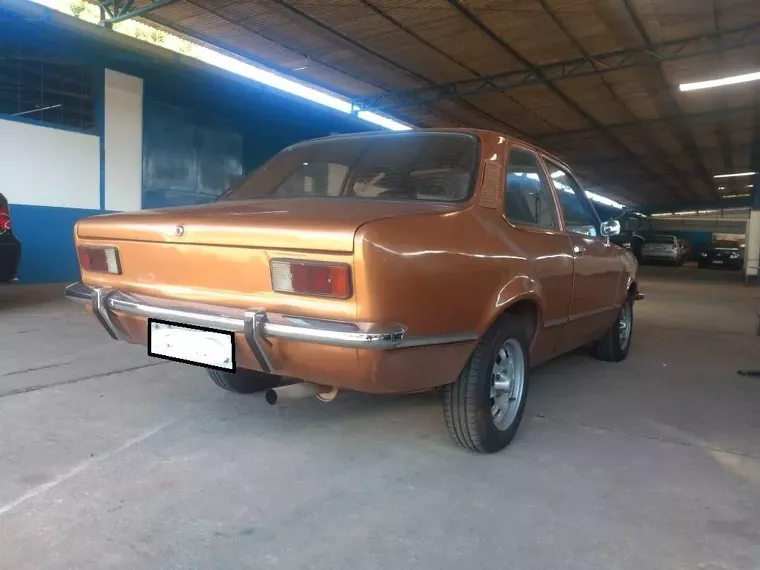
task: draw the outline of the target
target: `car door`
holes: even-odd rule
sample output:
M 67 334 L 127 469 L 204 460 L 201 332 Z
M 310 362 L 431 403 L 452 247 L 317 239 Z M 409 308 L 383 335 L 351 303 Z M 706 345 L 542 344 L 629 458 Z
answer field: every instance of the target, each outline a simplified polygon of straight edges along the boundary
M 586 193 L 567 168 L 545 156 L 548 175 L 554 188 L 562 216 L 563 226 L 571 241 L 574 263 L 574 278 L 570 311 L 560 344 L 560 351 L 570 350 L 598 338 L 613 323 L 618 310 L 616 304 L 623 267 L 616 248 L 608 240 L 600 235 L 600 221 Z
M 573 278 L 573 259 L 571 251 L 572 246 L 568 235 L 562 230 L 556 202 L 540 160 L 533 151 L 525 147 L 512 143 L 508 148 L 503 218 L 514 228 L 509 233 L 513 248 L 521 253 L 532 265 L 533 278 L 538 281 L 542 303 L 542 321 L 530 356 L 535 364 L 555 355 L 563 327 L 569 316 Z

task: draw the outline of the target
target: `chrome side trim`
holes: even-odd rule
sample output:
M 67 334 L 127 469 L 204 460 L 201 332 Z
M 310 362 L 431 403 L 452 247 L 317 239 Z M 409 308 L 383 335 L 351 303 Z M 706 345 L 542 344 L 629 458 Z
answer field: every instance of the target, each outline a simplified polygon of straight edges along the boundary
M 551 319 L 544 322 L 544 328 L 549 328 L 565 324 L 568 322 L 568 318 L 564 317 L 563 318 Z
M 409 337 L 402 340 L 395 348 L 402 349 L 436 346 L 451 344 L 457 344 L 476 341 L 480 338 L 478 334 L 474 332 L 468 332 L 464 333 L 458 333 L 445 335 Z
M 388 350 L 424 347 L 476 341 L 480 337 L 476 332 L 470 332 L 431 336 L 408 337 L 406 327 L 398 323 L 360 323 L 325 320 L 271 313 L 259 309 L 239 310 L 224 307 L 208 306 L 191 310 L 161 306 L 141 301 L 122 292 L 75 283 L 66 288 L 66 298 L 83 303 L 91 303 L 102 325 L 113 338 L 118 339 L 124 337 L 111 317 L 111 311 L 148 318 L 158 318 L 182 324 L 208 327 L 243 334 L 263 370 L 272 371 L 274 367 L 263 345 L 273 338 L 341 347 Z M 239 317 L 219 313 L 240 313 Z
M 644 300 L 646 297 L 647 296 L 643 293 L 639 292 L 638 291 L 635 297 L 635 300 Z
M 544 328 L 549 328 L 557 326 L 598 315 L 609 311 L 618 310 L 620 307 L 612 306 L 606 306 L 594 310 L 573 314 L 568 317 L 553 319 L 545 321 L 543 325 Z
M 578 320 L 591 317 L 596 315 L 615 310 L 619 310 L 619 307 L 611 306 L 603 307 L 589 311 L 578 313 L 573 314 L 568 317 L 568 322 L 572 322 Z
M 267 315 L 266 320 L 263 325 L 264 337 L 268 337 L 345 347 L 383 349 L 389 349 L 398 348 L 406 333 L 405 326 L 394 323 L 383 325 L 364 323 L 349 323 L 308 319 L 301 319 L 297 317 L 281 315 Z

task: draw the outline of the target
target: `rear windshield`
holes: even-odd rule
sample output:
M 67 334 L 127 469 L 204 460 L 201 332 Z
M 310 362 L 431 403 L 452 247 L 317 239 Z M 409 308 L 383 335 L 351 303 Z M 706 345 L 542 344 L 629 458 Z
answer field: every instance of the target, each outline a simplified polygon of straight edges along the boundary
M 452 202 L 467 199 L 472 190 L 479 152 L 477 139 L 471 135 L 455 133 L 398 133 L 331 138 L 312 141 L 293 146 L 281 152 L 225 196 L 222 200 L 244 200 L 260 198 L 352 198 L 378 200 L 419 200 Z
M 675 238 L 671 236 L 652 236 L 646 240 L 651 243 L 670 244 L 674 244 Z

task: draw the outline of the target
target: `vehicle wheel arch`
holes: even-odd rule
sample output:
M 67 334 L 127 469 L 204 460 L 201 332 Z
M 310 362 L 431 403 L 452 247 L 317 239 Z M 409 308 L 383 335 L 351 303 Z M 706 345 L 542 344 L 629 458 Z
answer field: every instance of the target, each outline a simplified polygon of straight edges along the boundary
M 529 347 L 532 347 L 534 341 L 541 321 L 542 308 L 539 298 L 533 294 L 524 294 L 511 299 L 504 305 L 499 307 L 491 316 L 481 331 L 481 338 L 485 336 L 491 329 L 498 326 L 505 318 L 515 318 L 519 320 L 523 327 Z
M 638 293 L 639 292 L 638 283 L 636 280 L 631 280 L 628 285 L 627 294 L 630 297 L 635 297 Z

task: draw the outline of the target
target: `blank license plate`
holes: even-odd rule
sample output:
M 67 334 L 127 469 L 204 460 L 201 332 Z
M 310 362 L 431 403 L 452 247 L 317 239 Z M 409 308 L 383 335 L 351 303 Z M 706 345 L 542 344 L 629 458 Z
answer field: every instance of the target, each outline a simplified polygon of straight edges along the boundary
M 227 371 L 235 371 L 235 346 L 233 333 L 199 327 L 184 325 L 153 319 L 149 319 L 148 330 L 148 355 L 184 363 Z
M 713 260 L 714 265 L 715 264 L 719 264 L 717 265 L 723 264 L 723 260 L 720 260 L 717 259 Z

